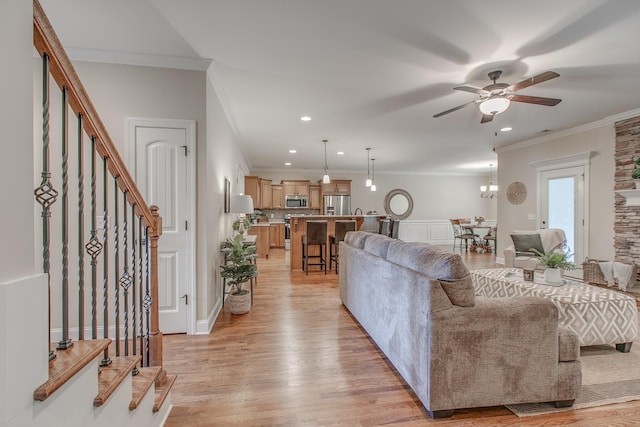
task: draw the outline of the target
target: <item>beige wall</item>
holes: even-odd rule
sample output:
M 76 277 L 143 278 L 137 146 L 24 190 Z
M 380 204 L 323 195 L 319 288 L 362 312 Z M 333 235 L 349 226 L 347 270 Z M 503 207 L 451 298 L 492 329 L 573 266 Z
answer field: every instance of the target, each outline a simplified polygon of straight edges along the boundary
M 537 204 L 537 180 L 536 169 L 530 164 L 537 161 L 548 160 L 594 151 L 590 164 L 589 222 L 587 225 L 589 232 L 588 252 L 585 256 L 601 259 L 613 259 L 614 255 L 613 245 L 614 201 L 614 132 L 612 123 L 598 127 L 547 140 L 536 144 L 520 144 L 520 148 L 510 147 L 498 151 L 499 172 L 498 179 L 500 189 L 506 189 L 511 182 L 518 181 L 522 182 L 527 186 L 528 196 L 524 203 L 517 205 L 509 204 L 503 191 L 498 201 L 499 230 L 505 230 L 498 235 L 498 257 L 502 257 L 502 250 L 511 243 L 509 232 L 515 229 L 534 229 L 540 227 L 539 220 L 528 220 L 528 214 L 535 214 L 538 219 Z
M 2 150 L 0 157 L 0 195 L 2 202 L 0 213 L 0 234 L 2 242 L 0 246 L 0 283 L 32 275 L 41 270 L 41 266 L 35 264 L 34 248 L 35 232 L 33 227 L 35 203 L 33 193 L 34 187 L 34 175 L 40 172 L 42 165 L 33 165 L 33 135 L 32 130 L 33 94 L 31 71 L 33 56 L 32 2 L 17 0 L 3 0 L 0 4 L 0 53 L 3 65 L 0 69 L 0 91 L 2 98 L 0 105 L 0 146 Z

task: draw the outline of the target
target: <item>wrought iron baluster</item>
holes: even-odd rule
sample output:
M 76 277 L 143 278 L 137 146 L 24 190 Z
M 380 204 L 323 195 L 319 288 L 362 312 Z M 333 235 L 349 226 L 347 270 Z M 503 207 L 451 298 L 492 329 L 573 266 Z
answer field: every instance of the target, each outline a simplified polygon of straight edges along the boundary
M 153 300 L 150 293 L 150 250 L 149 231 L 149 227 L 145 227 L 145 252 L 146 258 L 145 263 L 146 267 L 145 278 L 145 293 L 144 302 L 146 327 L 145 336 L 145 355 L 146 367 L 150 366 L 149 340 L 150 334 L 150 311 Z
M 85 292 L 84 271 L 84 160 L 83 137 L 83 117 L 81 113 L 78 114 L 78 205 L 78 273 L 79 277 L 78 288 L 78 340 L 84 340 L 84 296 Z
M 85 248 L 87 252 L 91 257 L 92 283 L 91 308 L 92 330 L 92 339 L 97 339 L 97 273 L 97 258 L 102 250 L 102 246 L 97 237 L 97 226 L 96 222 L 97 218 L 96 187 L 96 139 L 94 135 L 91 138 L 91 237 Z
M 136 244 L 136 224 L 135 205 L 131 204 L 131 228 L 132 232 L 131 262 L 132 290 L 131 298 L 132 298 L 131 310 L 132 322 L 131 321 L 132 329 L 132 354 L 137 355 L 137 315 L 136 310 L 137 306 L 136 299 L 137 285 L 136 262 L 137 247 Z
M 62 285 L 62 336 L 60 341 L 58 342 L 57 349 L 69 349 L 73 344 L 69 337 L 69 278 L 68 239 L 68 125 L 67 114 L 69 106 L 68 103 L 68 91 L 66 87 L 62 87 L 62 110 L 61 114 L 62 128 L 62 206 Z
M 114 298 L 115 326 L 114 338 L 115 340 L 115 353 L 116 357 L 120 357 L 120 299 L 119 280 L 120 275 L 119 236 L 119 216 L 118 193 L 118 183 L 119 179 L 116 175 L 114 178 L 114 265 L 114 275 L 115 279 Z
M 144 366 L 145 359 L 144 348 L 144 318 L 143 314 L 144 300 L 143 284 L 145 275 L 144 274 L 144 269 L 143 265 L 145 257 L 143 250 L 146 245 L 146 236 L 144 236 L 143 228 L 142 215 L 138 219 L 139 240 L 138 244 L 139 252 L 139 277 L 140 279 L 138 296 L 139 300 L 139 327 L 140 355 L 142 356 L 141 367 Z
M 127 192 L 123 190 L 123 222 L 122 226 L 123 262 L 124 266 L 122 274 L 119 279 L 119 283 L 123 290 L 123 295 L 124 299 L 123 304 L 124 309 L 123 310 L 124 320 L 123 318 L 124 334 L 123 338 L 124 342 L 124 355 L 128 357 L 129 353 L 129 289 L 132 283 L 128 267 L 128 232 L 129 224 L 127 220 Z
M 106 340 L 109 338 L 108 283 L 109 278 L 108 247 L 108 224 L 109 226 L 108 215 L 109 212 L 108 207 L 108 160 L 105 156 L 103 159 L 103 204 L 104 208 L 103 213 L 103 336 Z M 104 352 L 103 358 L 101 362 L 101 366 L 108 366 L 111 362 L 108 347 Z
M 50 164 L 50 135 L 49 120 L 50 116 L 49 105 L 50 96 L 49 81 L 49 56 L 45 52 L 42 57 L 42 117 L 43 121 L 42 128 L 42 161 L 41 184 L 34 191 L 35 199 L 42 207 L 41 218 L 42 216 L 42 227 L 43 239 L 42 243 L 43 267 L 43 271 L 48 277 L 48 307 L 49 318 L 47 347 L 49 350 L 49 361 L 55 359 L 55 353 L 50 349 L 51 335 L 50 331 L 51 321 L 51 290 L 50 267 L 50 231 L 51 205 L 56 202 L 59 193 L 55 190 L 51 181 Z

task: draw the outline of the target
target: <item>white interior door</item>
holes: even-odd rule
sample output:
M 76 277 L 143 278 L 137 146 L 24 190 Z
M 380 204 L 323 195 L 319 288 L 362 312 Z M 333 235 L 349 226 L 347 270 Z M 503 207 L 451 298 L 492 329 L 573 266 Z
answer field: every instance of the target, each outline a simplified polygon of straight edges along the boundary
M 157 205 L 162 218 L 163 228 L 158 250 L 158 274 L 160 326 L 163 333 L 175 333 L 192 332 L 192 324 L 187 320 L 194 315 L 193 310 L 195 306 L 193 287 L 194 268 L 193 231 L 195 224 L 193 220 L 193 196 L 192 192 L 195 187 L 189 156 L 193 157 L 193 133 L 191 128 L 182 126 L 178 123 L 162 121 L 147 123 L 131 123 L 132 152 L 136 183 L 149 205 Z
M 548 170 L 540 172 L 540 224 L 540 228 L 559 228 L 565 231 L 569 251 L 573 254 L 573 262 L 580 264 L 585 258 L 584 245 L 585 240 L 584 201 L 584 188 L 585 170 L 583 166 L 572 167 Z

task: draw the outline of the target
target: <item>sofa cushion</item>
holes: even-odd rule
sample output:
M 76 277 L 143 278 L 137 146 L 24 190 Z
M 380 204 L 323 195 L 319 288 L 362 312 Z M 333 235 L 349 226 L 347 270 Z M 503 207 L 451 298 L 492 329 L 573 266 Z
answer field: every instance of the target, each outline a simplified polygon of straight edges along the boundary
M 539 233 L 534 233 L 532 234 L 511 234 L 512 241 L 513 241 L 516 252 L 527 252 L 532 253 L 532 248 L 544 254 L 544 249 L 542 243 Z
M 366 241 L 367 237 L 372 234 L 367 232 L 361 231 L 350 231 L 345 234 L 344 242 L 351 246 L 359 249 L 363 249 Z
M 390 242 L 395 240 L 387 236 L 376 234 L 372 234 L 366 238 L 363 250 L 372 254 L 383 258 L 387 258 L 388 249 Z
M 475 294 L 469 271 L 459 254 L 443 251 L 425 243 L 415 242 L 404 242 L 393 239 L 389 244 L 387 259 L 392 262 L 421 273 L 438 280 L 453 305 L 465 307 L 475 306 Z

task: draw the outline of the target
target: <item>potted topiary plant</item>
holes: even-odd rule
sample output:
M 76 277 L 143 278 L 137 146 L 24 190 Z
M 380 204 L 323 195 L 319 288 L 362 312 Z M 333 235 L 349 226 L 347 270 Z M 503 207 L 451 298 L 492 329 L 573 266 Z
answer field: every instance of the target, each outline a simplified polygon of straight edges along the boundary
M 632 177 L 635 181 L 635 187 L 636 189 L 640 189 L 640 157 L 638 157 L 635 161 L 636 166 L 633 172 L 632 173 Z
M 573 255 L 565 251 L 551 251 L 545 254 L 539 252 L 536 248 L 531 248 L 531 250 L 536 256 L 539 263 L 545 267 L 544 278 L 545 282 L 552 283 L 561 283 L 561 270 L 572 270 L 576 268 L 575 264 L 568 259 Z
M 256 245 L 248 245 L 244 243 L 242 234 L 238 234 L 233 238 L 228 238 L 223 245 L 222 251 L 225 256 L 225 264 L 221 266 L 221 276 L 226 279 L 226 284 L 230 286 L 229 298 L 229 309 L 232 314 L 243 314 L 248 312 L 251 307 L 251 292 L 243 288 L 243 284 L 257 276 L 257 267 L 252 261 L 256 256 Z

